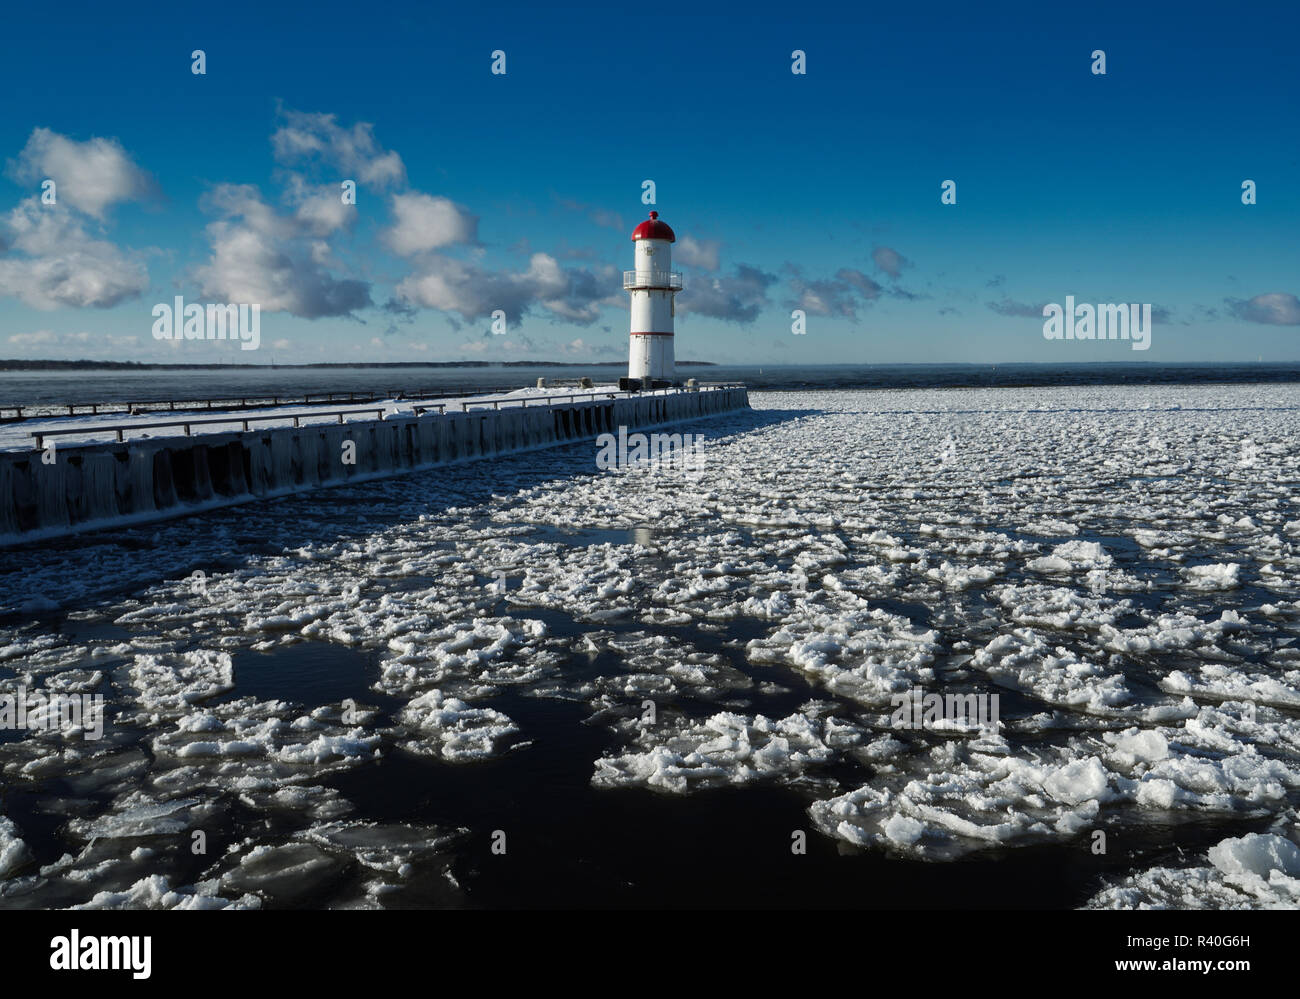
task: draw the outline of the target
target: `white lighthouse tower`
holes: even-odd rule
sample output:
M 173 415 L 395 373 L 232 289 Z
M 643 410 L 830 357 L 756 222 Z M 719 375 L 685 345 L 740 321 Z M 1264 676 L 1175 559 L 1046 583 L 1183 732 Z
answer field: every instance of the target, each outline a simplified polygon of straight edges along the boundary
M 624 288 L 630 292 L 631 327 L 628 378 L 640 380 L 642 388 L 653 388 L 655 382 L 673 382 L 675 375 L 674 348 L 674 296 L 682 287 L 681 275 L 671 270 L 671 245 L 675 240 L 675 234 L 667 224 L 659 220 L 657 211 L 651 211 L 648 219 L 637 226 L 631 237 L 635 244 L 635 270 L 624 272 Z

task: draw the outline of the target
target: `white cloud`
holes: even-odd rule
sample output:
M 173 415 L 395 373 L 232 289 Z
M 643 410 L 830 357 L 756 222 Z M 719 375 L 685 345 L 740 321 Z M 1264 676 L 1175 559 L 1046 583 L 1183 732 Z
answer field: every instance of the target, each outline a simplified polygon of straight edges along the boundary
M 330 272 L 331 256 L 328 243 L 312 238 L 318 227 L 312 219 L 279 215 L 262 200 L 257 188 L 247 185 L 220 185 L 205 200 L 205 208 L 224 216 L 206 227 L 213 253 L 208 263 L 195 271 L 203 295 L 215 300 L 237 303 L 259 304 L 264 311 L 284 311 L 307 319 L 346 315 L 371 304 L 368 282 L 335 277 Z
M 116 140 L 95 137 L 80 143 L 46 128 L 35 128 L 17 159 L 9 162 L 9 173 L 21 183 L 40 183 L 47 179 L 55 180 L 57 204 L 72 208 L 102 220 L 106 211 L 115 203 L 133 200 L 147 195 L 153 188 L 152 178 L 135 164 Z
M 310 185 L 299 175 L 290 173 L 285 200 L 294 207 L 295 217 L 310 235 L 323 237 L 350 226 L 356 219 L 357 210 L 355 205 L 344 205 L 341 195 L 341 187 L 326 185 Z
M 0 296 L 14 296 L 33 308 L 48 310 L 62 306 L 107 308 L 142 293 L 148 286 L 148 273 L 138 256 L 123 251 L 111 242 L 95 238 L 86 231 L 83 222 L 62 205 L 43 205 L 36 196 L 22 201 L 0 223 L 0 245 L 5 246 L 5 255 L 0 257 Z
M 396 152 L 385 150 L 375 141 L 371 123 L 357 122 L 349 130 L 338 125 L 334 114 L 282 111 L 283 123 L 271 137 L 276 161 L 286 164 L 317 159 L 344 174 L 339 179 L 354 179 L 364 184 L 380 187 L 404 183 L 406 174 L 403 162 Z
M 690 236 L 683 236 L 678 241 L 673 251 L 678 261 L 687 266 L 697 267 L 710 271 L 715 271 L 719 268 L 720 242 L 712 240 L 698 240 Z
M 384 234 L 385 243 L 397 254 L 407 256 L 462 243 L 472 243 L 476 241 L 478 219 L 446 197 L 432 196 L 419 192 L 393 195 L 390 202 L 394 223 Z
M 796 272 L 790 283 L 795 297 L 789 304 L 791 308 L 798 308 L 811 315 L 836 316 L 856 319 L 858 307 L 878 298 L 882 290 L 880 285 L 862 272 L 854 269 L 842 268 L 830 279 L 805 280 Z
M 494 310 L 503 310 L 509 322 L 517 322 L 534 306 L 544 309 L 553 316 L 584 325 L 595 321 L 602 305 L 616 286 L 614 268 L 604 268 L 601 273 L 579 269 L 565 270 L 550 254 L 536 253 L 530 257 L 528 268 L 521 272 L 495 271 L 437 254 L 430 254 L 420 259 L 415 271 L 397 286 L 398 299 L 407 303 L 459 314 L 469 321 L 490 316 Z
M 678 312 L 697 314 L 745 324 L 755 321 L 762 309 L 768 305 L 767 288 L 776 281 L 776 276 L 749 265 L 741 264 L 735 267 L 731 275 L 723 275 L 687 283 L 678 300 Z

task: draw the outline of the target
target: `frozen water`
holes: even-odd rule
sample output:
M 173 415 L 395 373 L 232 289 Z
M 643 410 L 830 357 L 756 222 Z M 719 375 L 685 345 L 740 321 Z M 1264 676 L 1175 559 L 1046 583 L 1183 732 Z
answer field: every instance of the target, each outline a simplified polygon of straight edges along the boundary
M 664 791 L 681 793 L 695 788 L 747 782 L 772 777 L 791 777 L 837 758 L 839 750 L 859 742 L 862 733 L 852 725 L 829 718 L 824 720 L 797 714 L 775 721 L 759 715 L 752 720 L 724 711 L 696 725 L 679 720 L 665 732 L 644 732 L 638 741 L 650 749 L 599 759 L 593 782 L 598 786 L 614 786 L 638 783 Z
M 1275 834 L 1250 834 L 1243 837 L 1225 839 L 1207 852 L 1208 865 L 1180 868 L 1157 868 L 1139 873 L 1101 891 L 1086 903 L 1088 908 L 1184 908 L 1233 909 L 1274 908 L 1293 909 L 1300 906 L 1300 851 L 1292 841 Z
M 1082 905 L 1295 904 L 1291 861 L 1300 796 L 1300 453 L 1300 412 L 1290 386 L 755 393 L 754 410 L 703 422 L 705 464 L 694 480 L 646 466 L 598 474 L 593 444 L 341 488 L 50 548 L 12 550 L 0 570 L 0 695 L 23 685 L 105 692 L 111 717 L 101 743 L 27 736 L 0 742 L 3 774 L 53 798 L 55 782 L 75 793 L 60 805 L 66 864 L 48 873 L 11 846 L 27 822 L 0 826 L 0 892 L 25 904 L 216 904 L 301 899 L 304 877 L 343 904 L 396 905 L 411 883 L 400 872 L 459 849 L 426 815 L 387 821 L 359 811 L 357 785 L 391 765 L 420 768 L 432 788 L 450 770 L 531 765 L 555 739 L 585 746 L 585 778 L 602 795 L 698 795 L 719 787 L 783 786 L 801 797 L 812 827 L 851 855 L 861 849 L 935 861 L 1051 843 L 1085 855 L 1095 829 L 1214 828 L 1224 842 L 1207 856 L 1134 860 L 1135 869 Z M 897 725 L 895 699 L 920 691 L 1000 698 L 998 728 Z M 310 674 L 267 695 L 253 683 L 256 656 L 273 665 L 295 650 L 358 666 L 349 683 L 318 697 Z M 197 878 L 174 858 L 197 828 L 236 828 L 235 844 Z M 562 735 L 558 704 L 587 720 Z M 1238 462 L 1245 438 L 1258 445 L 1253 464 Z M 1270 841 L 1249 838 L 1271 820 Z
M 29 858 L 29 852 L 26 846 L 18 834 L 17 828 L 12 821 L 0 815 L 0 878 L 6 877 L 9 873 L 17 868 Z

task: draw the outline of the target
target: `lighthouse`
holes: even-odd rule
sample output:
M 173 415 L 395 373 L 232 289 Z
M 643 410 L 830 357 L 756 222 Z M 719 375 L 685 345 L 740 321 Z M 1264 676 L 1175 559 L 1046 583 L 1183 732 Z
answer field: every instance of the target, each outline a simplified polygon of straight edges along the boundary
M 682 287 L 681 275 L 671 270 L 671 247 L 676 235 L 667 224 L 659 219 L 657 211 L 651 211 L 648 219 L 637 226 L 631 237 L 635 245 L 634 258 L 635 270 L 624 272 L 624 287 L 630 294 L 631 323 L 628 380 L 639 382 L 640 388 L 652 388 L 671 383 L 675 377 L 674 338 L 675 295 Z

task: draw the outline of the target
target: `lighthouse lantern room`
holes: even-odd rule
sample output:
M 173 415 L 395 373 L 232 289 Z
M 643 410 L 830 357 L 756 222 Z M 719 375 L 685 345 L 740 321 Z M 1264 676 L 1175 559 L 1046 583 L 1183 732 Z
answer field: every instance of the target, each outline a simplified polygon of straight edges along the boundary
M 624 272 L 624 288 L 629 291 L 631 322 L 628 378 L 624 380 L 629 388 L 656 388 L 672 384 L 675 378 L 674 339 L 675 296 L 682 286 L 681 275 L 671 270 L 671 246 L 676 236 L 668 224 L 658 219 L 658 211 L 651 211 L 648 219 L 637 226 L 631 237 L 635 245 L 634 270 Z

